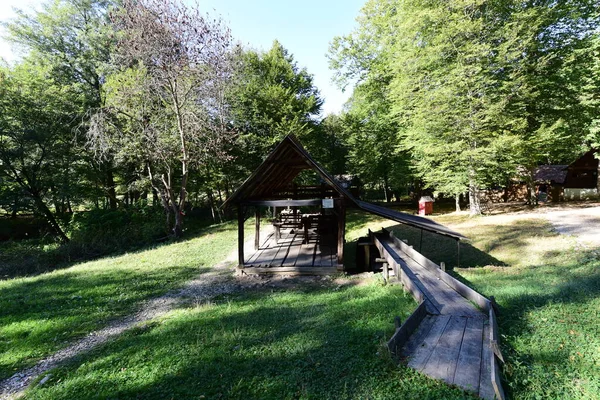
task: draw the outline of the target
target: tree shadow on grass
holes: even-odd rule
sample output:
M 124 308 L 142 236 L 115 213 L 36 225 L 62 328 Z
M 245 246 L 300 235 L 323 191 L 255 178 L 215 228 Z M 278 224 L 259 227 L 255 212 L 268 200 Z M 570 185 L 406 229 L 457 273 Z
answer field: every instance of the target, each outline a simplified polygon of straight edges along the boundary
M 466 268 L 480 267 L 488 265 L 501 266 L 508 266 L 504 263 L 488 253 L 477 248 L 468 242 L 464 241 L 460 243 L 460 257 L 459 257 L 457 241 L 451 238 L 402 224 L 398 224 L 386 229 L 393 231 L 396 237 L 405 241 L 416 250 L 437 264 L 444 262 L 449 269 L 454 268 L 458 266 Z M 517 233 L 507 228 L 504 238 L 504 241 L 513 235 L 517 237 Z
M 75 392 L 80 399 L 103 398 L 206 398 L 253 399 L 310 398 L 318 399 L 363 398 L 466 398 L 465 393 L 420 375 L 404 367 L 397 368 L 381 346 L 393 332 L 393 315 L 400 313 L 404 317 L 415 308 L 414 300 L 402 294 L 399 288 L 344 287 L 339 289 L 329 284 L 324 287 L 314 287 L 282 292 L 264 290 L 221 298 L 209 304 L 181 310 L 157 325 L 130 331 L 114 342 L 101 347 L 72 364 L 54 372 L 45 386 L 32 392 L 30 397 L 70 398 Z
M 38 360 L 95 330 L 103 328 L 115 320 L 135 312 L 144 300 L 159 296 L 171 289 L 176 288 L 192 276 L 210 271 L 209 267 L 201 268 L 194 266 L 179 266 L 175 263 L 172 268 L 149 270 L 130 269 L 98 271 L 94 273 L 53 274 L 36 281 L 22 280 L 1 289 L 2 296 L 0 313 L 0 379 L 8 377 L 15 371 L 33 364 Z
M 228 231 L 235 232 L 236 226 L 231 221 L 219 224 L 197 227 L 187 232 L 184 237 L 178 240 L 173 239 L 158 241 L 150 243 L 142 243 L 132 246 L 121 246 L 117 244 L 110 246 L 103 245 L 103 249 L 91 249 L 86 244 L 72 241 L 63 245 L 43 243 L 37 240 L 27 241 L 10 241 L 0 243 L 0 280 L 29 276 L 34 276 L 70 267 L 83 262 L 93 261 L 108 257 L 114 257 L 125 254 L 138 253 L 170 245 L 174 243 L 184 243 L 211 234 L 216 234 Z

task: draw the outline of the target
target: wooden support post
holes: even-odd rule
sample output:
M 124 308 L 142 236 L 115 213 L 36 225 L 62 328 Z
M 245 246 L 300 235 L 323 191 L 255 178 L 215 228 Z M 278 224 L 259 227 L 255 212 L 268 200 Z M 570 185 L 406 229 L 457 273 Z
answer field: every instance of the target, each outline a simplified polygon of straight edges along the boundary
M 242 268 L 244 267 L 244 208 L 240 203 L 238 206 L 238 257 L 239 267 Z
M 446 270 L 445 262 L 440 262 L 440 269 L 445 272 Z
M 395 316 L 394 320 L 395 324 L 395 326 L 396 332 L 402 325 L 401 318 L 399 316 Z
M 343 265 L 344 240 L 345 236 L 345 221 L 346 213 L 344 201 L 346 199 L 342 198 L 339 199 L 338 218 L 338 232 L 337 255 L 337 261 L 338 265 Z
M 370 262 L 370 245 L 366 245 L 365 247 L 364 245 L 365 262 L 365 266 L 368 272 L 372 271 L 371 265 Z
M 385 262 L 383 262 L 382 265 L 384 276 L 384 280 L 385 278 L 386 283 L 389 282 L 389 270 L 387 261 Z
M 255 242 L 254 246 L 255 250 L 258 250 L 260 245 L 260 216 L 261 218 L 260 211 L 260 207 L 256 206 L 258 207 L 255 207 Z

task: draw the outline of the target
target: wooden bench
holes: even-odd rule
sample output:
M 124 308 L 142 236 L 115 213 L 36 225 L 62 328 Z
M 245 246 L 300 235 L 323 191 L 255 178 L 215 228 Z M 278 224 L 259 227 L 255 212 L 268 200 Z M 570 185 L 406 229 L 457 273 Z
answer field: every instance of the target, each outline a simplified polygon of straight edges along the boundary
M 275 241 L 278 242 L 281 236 L 281 229 L 302 229 L 302 223 L 301 214 L 298 212 L 285 212 L 288 210 L 284 210 L 280 213 L 279 218 L 275 219 L 272 223 L 275 229 Z

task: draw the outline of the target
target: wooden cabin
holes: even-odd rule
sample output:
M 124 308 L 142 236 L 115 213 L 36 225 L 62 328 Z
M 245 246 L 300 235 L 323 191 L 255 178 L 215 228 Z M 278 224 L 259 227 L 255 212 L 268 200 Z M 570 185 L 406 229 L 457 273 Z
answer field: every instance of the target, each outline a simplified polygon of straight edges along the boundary
M 236 206 L 238 214 L 238 267 L 241 273 L 264 274 L 280 273 L 287 274 L 329 274 L 344 270 L 344 249 L 346 222 L 346 210 L 351 207 L 429 231 L 452 237 L 458 240 L 465 237 L 429 219 L 395 211 L 359 200 L 316 162 L 293 135 L 289 135 L 280 142 L 266 159 L 238 189 L 224 202 L 226 207 Z M 251 250 L 245 249 L 244 224 L 251 215 L 255 216 L 254 246 Z M 316 174 L 312 184 L 300 185 L 298 176 Z M 271 224 L 267 237 L 261 237 L 261 223 Z M 267 210 L 272 220 L 263 220 Z
M 597 150 L 590 150 L 572 163 L 566 168 L 567 172 L 564 184 L 564 195 L 565 199 L 571 199 L 575 200 L 591 198 L 597 198 L 599 193 L 597 189 L 598 185 L 598 167 L 599 161 L 596 157 Z

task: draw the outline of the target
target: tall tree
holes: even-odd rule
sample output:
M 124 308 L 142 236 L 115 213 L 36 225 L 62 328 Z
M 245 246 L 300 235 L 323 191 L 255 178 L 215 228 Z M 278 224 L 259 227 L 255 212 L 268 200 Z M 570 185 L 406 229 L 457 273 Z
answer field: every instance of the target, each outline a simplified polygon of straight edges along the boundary
M 315 130 L 322 103 L 317 89 L 313 83 L 313 77 L 304 69 L 299 68 L 293 57 L 279 42 L 275 41 L 269 51 L 263 52 L 248 50 L 241 53 L 236 76 L 236 83 L 229 95 L 232 106 L 232 121 L 234 128 L 239 134 L 237 148 L 238 162 L 242 157 L 247 170 L 253 170 L 267 153 L 269 148 L 286 135 L 292 133 L 305 139 Z M 309 148 L 311 143 L 307 143 Z
M 142 163 L 149 182 L 160 195 L 167 214 L 173 218 L 172 232 L 177 238 L 183 233 L 183 218 L 188 193 L 187 188 L 191 169 L 202 165 L 212 159 L 221 156 L 223 146 L 229 139 L 228 119 L 226 113 L 225 90 L 231 76 L 230 60 L 231 40 L 229 29 L 218 19 L 214 19 L 175 0 L 124 0 L 122 9 L 113 14 L 113 23 L 119 37 L 113 62 L 114 73 L 107 80 L 107 106 L 95 115 L 89 134 L 90 141 L 95 149 L 103 154 L 111 151 L 118 152 L 121 159 Z
M 103 86 L 105 65 L 109 60 L 114 41 L 114 35 L 108 19 L 109 10 L 116 5 L 117 0 L 52 0 L 42 5 L 41 10 L 30 15 L 17 9 L 17 17 L 7 25 L 10 40 L 29 51 L 27 57 L 49 67 L 48 72 L 58 84 L 72 87 L 70 91 L 77 93 L 77 99 L 83 128 L 85 129 L 89 115 L 104 104 L 104 95 Z M 111 157 L 106 157 L 103 162 L 95 166 L 97 174 L 88 174 L 102 186 L 112 208 L 117 208 L 117 198 L 115 188 L 114 166 Z M 94 160 L 89 156 L 89 162 Z
M 33 202 L 36 210 L 44 217 L 61 241 L 69 241 L 48 204 L 59 195 L 54 189 L 58 185 L 64 163 L 69 159 L 73 141 L 72 130 L 77 122 L 77 114 L 71 99 L 78 94 L 48 78 L 49 70 L 30 64 L 24 64 L 11 71 L 4 70 L 0 72 L 0 176 L 16 184 Z
M 357 30 L 350 35 L 335 40 L 332 47 L 332 67 L 339 69 L 341 78 L 382 82 L 381 77 L 389 76 L 389 100 L 398 125 L 398 136 L 415 160 L 414 168 L 429 186 L 454 194 L 469 189 L 471 213 L 480 213 L 478 189 L 502 181 L 515 172 L 519 165 L 534 166 L 543 160 L 557 160 L 556 155 L 568 153 L 582 143 L 582 133 L 588 121 L 577 95 L 581 90 L 579 83 L 583 64 L 572 56 L 577 48 L 581 48 L 597 26 L 598 1 L 565 2 L 504 0 L 500 1 L 472 0 L 426 1 L 370 0 L 364 8 Z
M 513 119 L 509 130 L 520 138 L 520 144 L 514 153 L 519 164 L 529 171 L 527 178 L 531 204 L 536 202 L 533 178 L 535 167 L 541 163 L 568 163 L 581 154 L 585 143 L 593 107 L 581 101 L 585 83 L 589 82 L 590 68 L 593 58 L 589 51 L 594 31 L 598 29 L 600 4 L 597 0 L 570 2 L 539 1 L 505 1 L 499 12 L 502 16 L 503 24 L 499 30 L 496 61 L 496 79 L 498 83 L 498 90 L 507 101 L 505 113 Z

